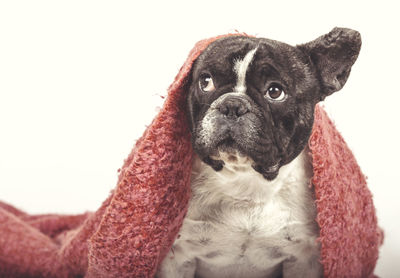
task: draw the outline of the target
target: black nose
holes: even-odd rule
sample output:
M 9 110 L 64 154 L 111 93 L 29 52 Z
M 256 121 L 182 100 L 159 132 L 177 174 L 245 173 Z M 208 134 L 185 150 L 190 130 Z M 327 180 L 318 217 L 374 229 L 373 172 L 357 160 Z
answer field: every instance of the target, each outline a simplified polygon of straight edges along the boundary
M 240 98 L 235 97 L 233 98 L 228 98 L 221 103 L 218 109 L 219 109 L 220 113 L 226 116 L 231 119 L 235 119 L 249 112 L 249 106 L 246 102 L 246 101 Z

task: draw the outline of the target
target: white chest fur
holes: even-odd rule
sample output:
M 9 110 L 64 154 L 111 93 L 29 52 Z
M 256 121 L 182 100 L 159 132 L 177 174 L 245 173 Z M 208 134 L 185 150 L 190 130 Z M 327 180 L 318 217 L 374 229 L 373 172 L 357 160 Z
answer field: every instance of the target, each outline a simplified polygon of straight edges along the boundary
M 278 177 L 272 181 L 268 181 L 252 169 L 246 158 L 240 158 L 233 163 L 228 163 L 221 172 L 216 172 L 198 159 L 194 160 L 192 179 L 192 196 L 188 212 L 179 235 L 170 252 L 164 261 L 157 276 L 162 277 L 244 277 L 248 278 L 259 277 L 276 277 L 283 274 L 284 277 L 321 277 L 321 267 L 319 263 L 319 247 L 316 241 L 319 231 L 315 220 L 316 212 L 310 180 L 312 171 L 307 152 L 303 151 L 295 160 L 280 169 Z

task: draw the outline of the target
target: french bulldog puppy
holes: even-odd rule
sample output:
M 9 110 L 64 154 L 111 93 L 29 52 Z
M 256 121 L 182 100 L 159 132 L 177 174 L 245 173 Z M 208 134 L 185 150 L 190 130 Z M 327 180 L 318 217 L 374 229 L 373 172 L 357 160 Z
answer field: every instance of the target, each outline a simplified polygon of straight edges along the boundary
M 248 278 L 285 277 L 323 277 L 318 240 L 319 228 L 316 222 L 316 205 L 310 180 L 313 174 L 307 144 L 312 129 L 314 108 L 317 103 L 343 87 L 361 48 L 360 34 L 356 31 L 343 28 L 334 28 L 331 32 L 305 44 L 294 46 L 267 39 L 242 36 L 233 36 L 220 39 L 214 42 L 198 57 L 193 66 L 188 86 L 188 111 L 192 137 L 192 144 L 197 156 L 194 161 L 192 175 L 192 196 L 187 214 L 178 237 L 169 253 L 162 263 L 157 274 L 159 278 L 200 277 L 205 278 L 244 277 Z

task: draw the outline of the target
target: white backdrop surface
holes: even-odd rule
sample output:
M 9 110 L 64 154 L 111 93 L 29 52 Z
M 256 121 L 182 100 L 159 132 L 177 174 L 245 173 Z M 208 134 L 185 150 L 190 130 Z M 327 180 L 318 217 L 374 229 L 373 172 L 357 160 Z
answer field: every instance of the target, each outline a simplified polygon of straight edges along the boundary
M 237 30 L 294 44 L 306 42 L 328 32 L 336 26 L 353 28 L 361 32 L 363 41 L 361 53 L 343 90 L 328 98 L 324 104 L 356 156 L 363 171 L 367 175 L 377 210 L 380 225 L 384 228 L 386 236 L 376 271 L 381 277 L 400 277 L 400 193 L 399 148 L 400 92 L 398 83 L 400 72 L 398 4 L 394 1 L 196 1 L 146 1 L 76 1 L 0 1 L 0 199 L 32 213 L 76 213 L 96 209 L 107 196 L 116 183 L 117 171 L 133 145 L 162 104 L 162 98 L 193 45 L 200 39 Z

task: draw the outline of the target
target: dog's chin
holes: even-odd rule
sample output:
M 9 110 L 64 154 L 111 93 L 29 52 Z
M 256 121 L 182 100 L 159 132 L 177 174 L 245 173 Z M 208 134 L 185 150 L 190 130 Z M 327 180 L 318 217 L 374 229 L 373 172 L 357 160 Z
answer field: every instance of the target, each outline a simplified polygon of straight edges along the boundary
M 215 171 L 219 171 L 223 169 L 223 167 L 228 167 L 236 170 L 239 172 L 243 169 L 251 168 L 262 175 L 266 180 L 271 181 L 275 179 L 279 173 L 280 164 L 278 163 L 267 167 L 264 165 L 257 164 L 245 151 L 242 147 L 237 144 L 233 139 L 229 138 L 221 141 L 212 152 L 204 161 L 211 166 Z
M 211 159 L 223 161 L 224 165 L 236 165 L 241 166 L 250 165 L 254 162 L 253 161 L 246 153 L 242 151 L 238 145 L 233 140 L 229 139 L 228 140 L 224 140 L 220 143 L 217 146 L 210 156 Z
M 279 173 L 280 165 L 278 164 L 276 164 L 265 169 L 260 165 L 255 164 L 254 166 L 253 164 L 253 169 L 263 175 L 263 177 L 269 181 L 271 181 L 275 179 L 278 175 Z

